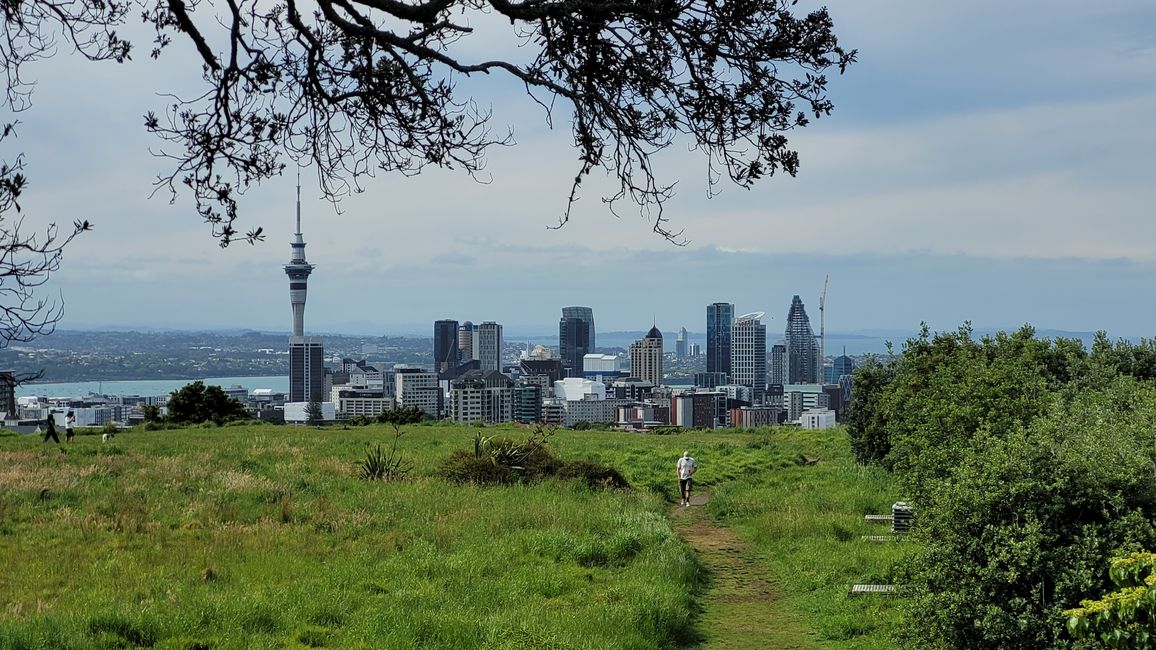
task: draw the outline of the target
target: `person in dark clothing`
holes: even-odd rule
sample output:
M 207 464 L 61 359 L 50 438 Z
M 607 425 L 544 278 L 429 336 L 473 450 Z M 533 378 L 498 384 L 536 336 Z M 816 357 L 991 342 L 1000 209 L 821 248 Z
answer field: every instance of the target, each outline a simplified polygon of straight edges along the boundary
M 55 425 L 54 418 L 51 413 L 46 421 L 46 425 L 43 442 L 47 442 L 51 438 L 55 443 L 59 444 L 60 442 Z

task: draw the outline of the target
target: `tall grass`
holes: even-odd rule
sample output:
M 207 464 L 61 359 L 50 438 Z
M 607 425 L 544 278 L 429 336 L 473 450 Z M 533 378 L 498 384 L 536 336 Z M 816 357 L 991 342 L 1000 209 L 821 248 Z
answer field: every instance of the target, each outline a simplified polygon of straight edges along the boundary
M 786 434 L 697 433 L 657 437 L 607 432 L 559 432 L 549 443 L 562 458 L 595 460 L 617 467 L 636 490 L 596 491 L 572 481 L 501 487 L 453 486 L 435 477 L 441 461 L 455 449 L 470 448 L 475 429 L 442 425 L 409 427 L 399 447 L 413 468 L 409 481 L 360 481 L 357 468 L 368 447 L 390 436 L 388 427 L 320 430 L 254 426 L 124 433 L 107 445 L 90 436 L 67 447 L 47 446 L 29 437 L 0 439 L 0 648 L 245 648 L 278 647 L 405 648 L 417 647 L 656 648 L 691 646 L 702 634 L 694 615 L 705 577 L 692 551 L 677 537 L 666 515 L 674 498 L 674 459 L 687 447 L 699 459 L 701 485 L 714 491 L 709 514 L 736 527 L 757 548 L 772 572 L 782 578 L 791 603 L 832 641 L 881 635 L 877 617 L 891 615 L 854 601 L 833 610 L 820 602 L 845 590 L 846 579 L 882 575 L 878 548 L 862 547 L 855 515 L 882 508 L 893 500 L 887 479 L 845 465 L 835 442 L 820 450 Z M 498 426 L 485 434 L 523 438 L 529 430 Z M 797 464 L 803 452 L 826 456 L 815 467 Z

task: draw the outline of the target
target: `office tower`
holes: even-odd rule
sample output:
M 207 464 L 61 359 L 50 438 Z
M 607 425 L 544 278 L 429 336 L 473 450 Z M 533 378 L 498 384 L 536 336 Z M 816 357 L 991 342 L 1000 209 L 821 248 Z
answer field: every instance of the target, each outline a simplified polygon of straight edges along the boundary
M 475 352 L 476 358 L 480 360 L 480 370 L 485 371 L 501 371 L 503 341 L 502 336 L 502 326 L 496 322 L 486 321 L 475 327 L 475 334 L 476 348 Z
M 328 401 L 328 395 L 324 388 L 325 376 L 323 341 L 322 337 L 303 336 L 299 337 L 290 337 L 289 354 L 290 376 L 288 402 L 319 402 Z
M 684 327 L 680 327 L 676 341 L 676 359 L 686 359 L 688 350 L 687 347 L 687 331 Z
M 856 365 L 853 359 L 845 354 L 846 353 L 834 358 L 832 367 L 834 376 L 836 380 L 843 375 L 849 375 L 853 374 Z
M 796 294 L 792 300 L 787 320 L 785 333 L 787 360 L 787 384 L 799 384 L 820 383 L 821 379 L 817 343 L 802 301 Z
M 770 361 L 771 365 L 769 383 L 780 385 L 786 384 L 787 352 L 786 344 L 782 341 L 780 341 L 771 347 Z
M 444 377 L 453 371 L 458 366 L 460 354 L 459 349 L 459 323 L 455 320 L 446 319 L 434 321 L 434 369 L 439 375 Z
M 714 303 L 707 306 L 707 372 L 718 372 L 725 373 L 728 377 L 732 376 L 732 342 L 731 338 L 734 313 L 734 305 L 730 303 Z
M 765 312 L 753 312 L 733 320 L 732 335 L 731 383 L 751 387 L 752 405 L 759 405 L 764 402 L 767 378 L 766 327 L 760 322 Z
M 688 343 L 688 355 L 692 358 L 696 358 L 701 355 L 701 348 L 699 344 L 692 342 Z
M 585 355 L 594 352 L 595 346 L 595 325 L 591 308 L 580 306 L 562 307 L 562 314 L 559 324 L 559 351 L 563 366 L 567 372 L 567 376 L 582 377 L 584 372 L 583 359 Z
M 442 394 L 436 373 L 429 372 L 419 368 L 396 368 L 394 376 L 395 393 L 398 405 L 404 407 L 417 407 L 432 418 L 441 418 Z
M 475 328 L 472 322 L 467 320 L 459 327 L 458 342 L 460 360 L 464 362 L 478 358 L 477 354 L 476 337 Z
M 655 386 L 661 386 L 663 382 L 663 338 L 661 333 L 656 327 L 652 327 L 644 338 L 631 344 L 629 351 L 631 363 L 631 375 L 649 382 Z
M 324 362 L 323 339 L 319 337 L 305 337 L 303 324 L 305 306 L 307 295 L 307 283 L 314 266 L 306 262 L 305 244 L 301 230 L 300 185 L 298 184 L 297 191 L 295 239 L 291 243 L 291 260 L 283 267 L 289 279 L 289 289 L 293 320 L 292 331 L 289 342 L 289 402 L 324 401 L 327 397 L 324 393 Z

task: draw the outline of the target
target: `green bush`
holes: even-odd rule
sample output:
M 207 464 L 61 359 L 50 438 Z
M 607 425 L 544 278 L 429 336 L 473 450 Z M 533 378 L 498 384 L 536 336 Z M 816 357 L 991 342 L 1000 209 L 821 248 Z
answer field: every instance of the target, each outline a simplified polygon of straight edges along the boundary
M 456 484 L 503 485 L 518 483 L 532 483 L 548 478 L 557 478 L 563 480 L 582 480 L 588 487 L 624 489 L 631 487 L 624 477 L 613 468 L 585 460 L 563 461 L 554 455 L 540 437 L 536 435 L 523 442 L 516 442 L 508 439 L 485 438 L 477 434 L 474 439 L 473 450 L 457 450 L 442 462 L 439 474 L 445 479 Z
M 560 463 L 553 475 L 560 479 L 574 479 L 581 480 L 590 487 L 595 487 L 621 489 L 629 488 L 630 484 L 626 480 L 618 471 L 611 467 L 584 460 L 577 460 Z

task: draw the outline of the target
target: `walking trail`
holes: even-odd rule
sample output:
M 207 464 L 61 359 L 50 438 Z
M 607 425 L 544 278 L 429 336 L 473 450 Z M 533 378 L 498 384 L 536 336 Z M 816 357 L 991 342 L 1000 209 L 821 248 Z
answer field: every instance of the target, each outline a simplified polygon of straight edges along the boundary
M 817 643 L 806 627 L 784 607 L 781 591 L 762 563 L 751 552 L 748 546 L 730 529 L 712 523 L 702 507 L 709 503 L 709 493 L 691 496 L 691 507 L 676 507 L 671 514 L 674 528 L 697 553 L 699 560 L 707 572 L 707 586 L 701 600 L 702 610 L 699 622 L 704 638 L 701 648 L 751 649 L 793 649 L 818 647 Z

